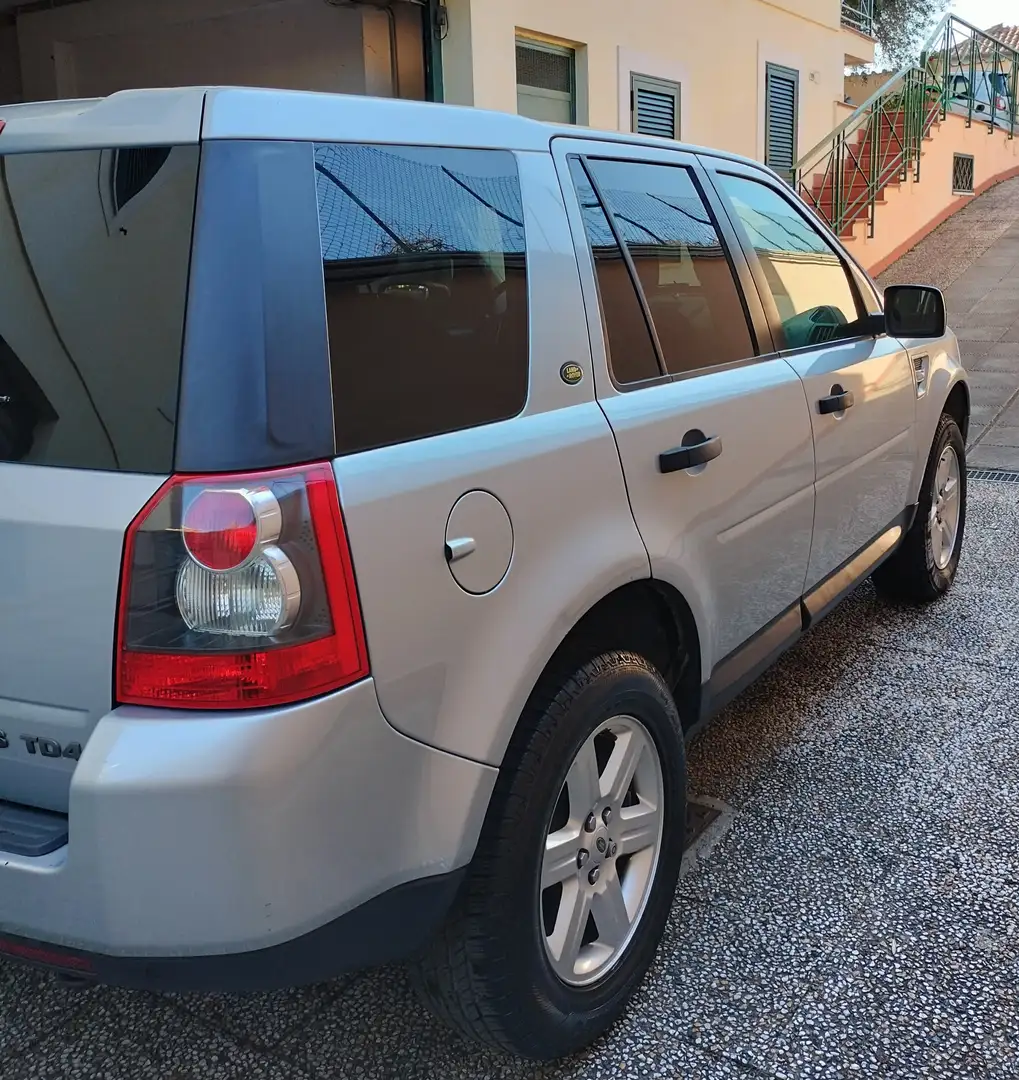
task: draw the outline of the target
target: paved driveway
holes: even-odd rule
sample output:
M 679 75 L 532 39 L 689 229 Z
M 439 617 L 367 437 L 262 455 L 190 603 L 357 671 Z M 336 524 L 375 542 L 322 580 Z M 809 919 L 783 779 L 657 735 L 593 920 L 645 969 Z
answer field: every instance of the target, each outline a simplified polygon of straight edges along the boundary
M 892 266 L 879 279 L 882 285 L 912 281 L 937 285 L 945 290 L 950 323 L 959 338 L 963 359 L 971 375 L 973 413 L 969 459 L 972 468 L 1019 470 L 1019 178 L 1003 182 L 967 205 Z
M 695 793 L 732 809 L 706 835 L 681 884 L 665 946 L 628 1019 L 592 1052 L 568 1064 L 539 1069 L 475 1051 L 436 1024 L 418 1008 L 399 970 L 370 973 L 309 990 L 244 998 L 164 997 L 100 989 L 71 993 L 46 977 L 0 963 L 0 1077 L 99 1080 L 200 1080 L 286 1078 L 674 1078 L 730 1080 L 770 1077 L 1016 1077 L 1019 1073 L 1019 938 L 1019 730 L 1014 703 L 1019 695 L 1019 484 L 973 483 L 967 546 L 956 590 L 945 601 L 919 614 L 893 610 L 864 587 L 710 728 L 692 750 L 691 775 Z

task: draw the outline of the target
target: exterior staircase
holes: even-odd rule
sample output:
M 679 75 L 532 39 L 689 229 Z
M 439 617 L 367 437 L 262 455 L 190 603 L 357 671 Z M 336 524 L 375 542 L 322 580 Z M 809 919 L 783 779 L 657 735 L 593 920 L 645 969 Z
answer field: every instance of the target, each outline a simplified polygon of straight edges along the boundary
M 880 115 L 877 124 L 864 126 L 852 134 L 847 141 L 839 175 L 835 168 L 811 175 L 809 189 L 800 192 L 807 202 L 829 223 L 838 225 L 838 233 L 842 239 L 853 239 L 856 223 L 870 224 L 874 206 L 884 204 L 886 189 L 900 187 L 906 178 L 903 167 L 909 135 L 907 113 L 901 110 Z M 926 119 L 919 138 L 921 156 L 923 143 L 931 140 L 940 124 L 940 118 L 934 116 Z
M 889 189 L 920 179 L 924 145 L 933 138 L 949 112 L 966 115 L 968 125 L 978 123 L 1006 133 L 1010 140 L 1019 128 L 1019 53 L 955 16 L 946 16 L 924 47 L 918 62 L 893 75 L 867 100 L 795 165 L 795 187 L 803 199 L 830 224 L 834 232 L 846 241 L 860 234 L 861 224 L 870 239 L 875 236 L 875 213 Z M 987 85 L 1007 85 L 1005 96 L 992 95 L 994 105 L 988 110 Z

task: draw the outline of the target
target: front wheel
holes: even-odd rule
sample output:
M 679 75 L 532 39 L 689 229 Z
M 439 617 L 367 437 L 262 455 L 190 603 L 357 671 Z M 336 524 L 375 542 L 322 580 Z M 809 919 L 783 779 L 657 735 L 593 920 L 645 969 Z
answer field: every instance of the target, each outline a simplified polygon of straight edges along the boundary
M 652 962 L 670 910 L 684 848 L 686 793 L 684 734 L 673 698 L 659 672 L 639 655 L 613 651 L 547 681 L 534 695 L 507 754 L 467 882 L 444 929 L 416 967 L 416 983 L 426 1003 L 444 1019 L 474 1039 L 525 1057 L 548 1060 L 568 1055 L 593 1041 L 619 1017 Z
M 896 553 L 874 572 L 873 579 L 876 587 L 891 598 L 919 604 L 931 602 L 946 593 L 954 581 L 961 554 L 966 515 L 966 450 L 961 431 L 953 417 L 944 413 L 940 419 L 926 469 L 914 523 Z

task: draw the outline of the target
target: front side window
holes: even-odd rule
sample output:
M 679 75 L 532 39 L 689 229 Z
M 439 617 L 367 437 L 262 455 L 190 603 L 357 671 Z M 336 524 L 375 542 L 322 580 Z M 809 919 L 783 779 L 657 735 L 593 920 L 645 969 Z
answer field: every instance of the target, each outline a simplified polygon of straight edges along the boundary
M 529 367 L 526 265 L 522 200 L 515 158 L 505 151 L 330 144 L 316 146 L 315 156 L 338 452 L 347 453 L 472 427 L 512 417 L 523 409 L 527 396 Z
M 666 369 L 669 374 L 684 374 L 754 357 L 755 351 L 743 305 L 719 232 L 686 167 L 592 158 L 587 164 L 631 257 L 659 341 Z
M 814 346 L 856 334 L 853 325 L 859 317 L 856 298 L 843 264 L 821 233 L 782 195 L 764 183 L 731 174 L 718 174 L 718 181 L 755 250 L 777 308 L 788 348 Z

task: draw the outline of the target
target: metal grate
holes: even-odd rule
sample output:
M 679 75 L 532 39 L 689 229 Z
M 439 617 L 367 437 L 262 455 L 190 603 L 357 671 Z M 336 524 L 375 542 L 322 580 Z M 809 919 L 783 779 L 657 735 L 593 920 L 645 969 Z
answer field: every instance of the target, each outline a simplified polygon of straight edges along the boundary
M 516 50 L 517 84 L 565 93 L 572 93 L 573 83 L 573 56 L 565 51 L 555 51 L 517 42 Z
M 958 154 L 953 155 L 952 188 L 954 193 L 972 193 L 974 189 L 974 156 Z
M 1003 469 L 977 469 L 969 468 L 966 473 L 969 481 L 976 481 L 1019 484 L 1019 471 L 1015 471 Z

